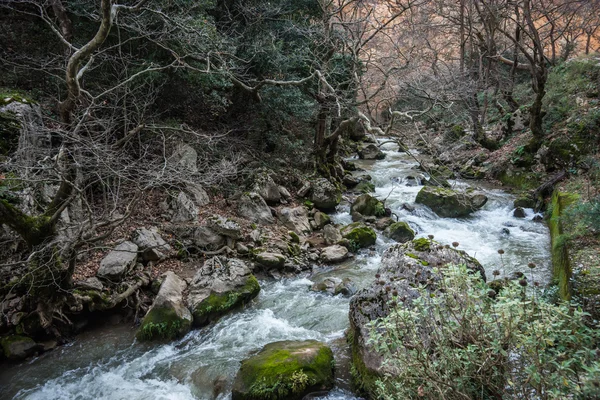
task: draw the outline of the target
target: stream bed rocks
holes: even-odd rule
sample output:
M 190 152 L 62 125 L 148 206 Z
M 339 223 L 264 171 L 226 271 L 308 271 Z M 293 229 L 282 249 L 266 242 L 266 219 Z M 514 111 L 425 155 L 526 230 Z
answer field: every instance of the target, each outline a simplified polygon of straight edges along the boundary
M 439 216 L 445 218 L 456 218 L 465 217 L 482 208 L 487 202 L 487 196 L 477 193 L 471 193 L 461 192 L 446 188 L 438 187 L 425 186 L 418 193 L 415 201 L 428 207 Z

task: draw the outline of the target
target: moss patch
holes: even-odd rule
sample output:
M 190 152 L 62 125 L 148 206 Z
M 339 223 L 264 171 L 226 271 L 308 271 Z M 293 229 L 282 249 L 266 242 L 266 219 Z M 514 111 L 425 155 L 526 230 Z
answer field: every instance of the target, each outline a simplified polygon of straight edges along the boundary
M 412 241 L 413 247 L 418 251 L 430 251 L 431 241 L 426 238 L 420 238 Z
M 182 336 L 189 331 L 191 325 L 191 321 L 181 318 L 172 307 L 153 307 L 145 317 L 136 335 L 139 340 L 147 341 L 154 340 L 172 340 Z
M 404 243 L 411 240 L 415 238 L 415 233 L 405 221 L 401 221 L 392 224 L 388 227 L 386 229 L 384 233 L 386 236 L 401 243 Z
M 361 248 L 368 247 L 375 244 L 377 236 L 373 229 L 359 222 L 356 222 L 345 227 L 341 229 L 342 237 L 354 243 Z
M 260 286 L 256 278 L 251 274 L 245 284 L 238 289 L 233 290 L 220 293 L 211 292 L 209 296 L 193 308 L 192 314 L 195 326 L 201 326 L 217 319 L 231 310 L 246 303 L 258 295 L 260 291 Z
M 290 399 L 291 400 L 302 399 L 306 394 L 314 391 L 330 389 L 333 385 L 334 358 L 331 349 L 322 343 L 311 340 L 302 342 L 293 342 L 287 341 L 268 344 L 256 355 L 242 362 L 240 370 L 236 378 L 232 394 L 232 400 Z

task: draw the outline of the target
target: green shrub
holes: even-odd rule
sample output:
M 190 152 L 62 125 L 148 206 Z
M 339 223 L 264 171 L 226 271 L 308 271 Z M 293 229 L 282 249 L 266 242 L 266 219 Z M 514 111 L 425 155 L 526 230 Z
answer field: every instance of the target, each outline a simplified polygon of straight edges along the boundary
M 387 373 L 377 384 L 382 399 L 411 399 L 415 398 L 442 399 L 590 399 L 597 395 L 600 382 L 600 364 L 598 356 L 599 331 L 585 325 L 586 314 L 569 304 L 554 305 L 545 301 L 534 291 L 526 288 L 527 280 L 508 283 L 500 293 L 493 291 L 476 275 L 468 273 L 466 267 L 447 267 L 436 291 L 423 287 L 415 288 L 420 295 L 408 306 L 403 306 L 400 299 L 395 299 L 388 317 L 375 321 L 370 343 L 383 355 Z

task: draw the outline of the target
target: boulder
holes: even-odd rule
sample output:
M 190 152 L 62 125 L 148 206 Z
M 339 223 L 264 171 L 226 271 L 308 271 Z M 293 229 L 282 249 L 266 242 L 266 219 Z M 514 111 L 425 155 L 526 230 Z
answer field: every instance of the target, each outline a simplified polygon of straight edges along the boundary
M 343 261 L 349 257 L 349 252 L 347 248 L 343 246 L 339 245 L 334 245 L 327 247 L 323 248 L 320 255 L 320 259 L 325 263 L 337 263 Z
M 263 252 L 256 255 L 256 261 L 262 266 L 269 269 L 283 269 L 286 259 L 286 257 L 279 253 L 269 252 Z
M 402 221 L 391 224 L 384 230 L 384 235 L 400 243 L 404 243 L 413 240 L 415 236 L 415 233 L 406 222 Z
M 6 358 L 13 361 L 22 360 L 30 356 L 43 349 L 43 346 L 39 345 L 29 337 L 17 335 L 11 335 L 0 338 L 0 345 Z
M 311 228 L 308 216 L 308 211 L 305 207 L 302 206 L 293 208 L 286 207 L 282 208 L 279 213 L 279 218 L 285 227 L 301 235 L 310 233 L 312 229 Z
M 165 259 L 167 255 L 171 250 L 171 248 L 165 241 L 158 232 L 157 228 L 152 228 L 148 229 L 144 228 L 140 228 L 133 232 L 132 242 L 137 245 L 142 257 L 146 261 L 156 261 Z
M 186 192 L 190 194 L 193 200 L 198 207 L 202 207 L 210 204 L 210 198 L 208 194 L 201 185 L 188 183 L 185 188 Z
M 312 192 L 310 198 L 315 207 L 323 211 L 329 211 L 334 209 L 341 201 L 341 191 L 325 178 L 319 178 L 312 182 Z
M 279 192 L 281 197 L 286 200 L 290 200 L 292 196 L 291 195 L 287 189 L 283 186 L 279 186 Z
M 355 293 L 355 289 L 351 282 L 349 278 L 342 279 L 335 277 L 328 277 L 314 283 L 311 287 L 311 291 L 330 293 L 328 294 L 336 295 L 341 294 L 345 296 L 350 296 Z
M 196 221 L 198 217 L 199 211 L 197 207 L 191 199 L 183 192 L 179 192 L 176 197 L 172 201 L 171 206 L 174 212 L 171 222 L 176 223 Z
M 217 214 L 215 214 L 207 219 L 207 226 L 216 233 L 223 236 L 237 240 L 241 239 L 242 235 L 241 228 L 239 224 L 231 219 L 225 217 Z
M 274 223 L 275 221 L 270 209 L 264 199 L 259 194 L 251 192 L 252 193 L 247 193 L 241 196 L 237 206 L 237 214 L 241 217 L 262 225 L 266 225 Z
M 263 347 L 260 352 L 243 361 L 234 381 L 232 391 L 232 400 L 300 400 L 310 393 L 330 390 L 334 384 L 334 359 L 332 350 L 326 345 L 314 340 L 305 341 L 285 341 L 270 343 Z
M 358 213 L 364 216 L 385 216 L 385 208 L 382 202 L 368 194 L 363 194 L 358 196 L 351 206 L 350 211 L 351 214 Z
M 325 213 L 318 211 L 313 216 L 317 229 L 321 229 L 326 225 L 331 223 L 331 218 Z
M 535 208 L 536 206 L 536 201 L 529 196 L 530 195 L 521 195 L 521 196 L 516 199 L 515 199 L 513 204 L 515 209 L 516 208 L 520 207 L 523 208 Z
M 100 267 L 97 273 L 98 277 L 110 280 L 114 279 L 118 280 L 124 277 L 136 263 L 138 252 L 138 246 L 132 242 L 126 241 L 117 246 L 109 252 L 109 254 L 102 259 L 100 263 Z
M 193 316 L 193 322 L 195 326 L 202 326 L 219 318 L 230 311 L 248 302 L 258 295 L 260 287 L 258 282 L 245 262 L 238 259 L 219 256 L 207 260 L 196 273 L 190 286 L 190 291 L 188 297 L 188 303 Z
M 353 192 L 362 193 L 375 193 L 375 186 L 374 184 L 370 182 L 365 180 L 361 180 L 358 185 L 354 188 Z
M 274 205 L 278 204 L 281 199 L 280 189 L 278 185 L 272 179 L 268 172 L 264 171 L 256 176 L 254 183 L 253 189 L 252 191 L 258 194 L 265 200 L 267 204 Z
M 330 224 L 326 225 L 323 229 L 323 237 L 325 241 L 325 243 L 329 245 L 338 243 L 341 239 L 342 241 L 342 236 L 338 228 Z
M 173 272 L 168 270 L 165 276 L 158 293 L 151 307 L 144 318 L 136 335 L 139 340 L 172 340 L 183 336 L 191 329 L 192 321 L 192 315 L 184 303 L 183 294 L 187 287 L 187 283 Z
M 476 211 L 485 205 L 487 201 L 487 196 L 480 194 L 473 194 L 458 192 L 447 188 L 424 186 L 417 195 L 415 202 L 428 206 L 433 211 L 441 217 L 457 218 L 461 217 L 465 217 Z
M 524 218 L 526 217 L 526 213 L 524 209 L 520 207 L 517 207 L 513 212 L 513 216 L 516 218 Z
M 394 221 L 391 217 L 382 217 L 384 218 L 379 218 L 376 222 L 376 226 L 375 224 L 376 229 L 380 230 L 384 230 L 395 222 Z
M 348 188 L 353 188 L 358 185 L 361 181 L 361 179 L 351 174 L 347 174 L 345 175 L 344 175 L 342 183 Z
M 197 163 L 198 156 L 196 150 L 187 144 L 181 144 L 177 146 L 174 152 L 170 158 L 170 162 L 177 168 L 185 172 L 189 172 L 194 173 L 198 172 Z
M 354 245 L 360 248 L 365 248 L 375 244 L 377 236 L 374 230 L 360 222 L 356 222 L 342 228 L 340 232 L 343 238 L 348 240 Z
M 451 248 L 447 248 L 423 237 L 404 244 L 398 244 L 391 247 L 383 254 L 378 274 L 379 278 L 370 286 L 357 292 L 351 299 L 349 315 L 350 323 L 350 330 L 349 337 L 351 342 L 353 367 L 356 372 L 356 384 L 367 394 L 367 398 L 376 398 L 376 380 L 383 376 L 384 371 L 390 373 L 382 363 L 382 357 L 368 342 L 370 337 L 371 323 L 380 318 L 385 318 L 389 313 L 392 296 L 403 300 L 399 307 L 410 307 L 413 299 L 417 298 L 418 292 L 414 287 L 428 283 L 428 289 L 434 292 L 436 288 L 435 283 L 440 277 L 434 272 L 434 268 L 450 264 L 455 265 L 464 264 L 472 271 L 480 275 L 485 280 L 484 270 L 479 262 L 462 251 Z
M 193 236 L 193 243 L 197 246 L 203 249 L 212 250 L 216 250 L 222 247 L 227 243 L 225 237 L 217 233 L 207 225 L 203 225 L 194 229 Z
M 104 287 L 101 281 L 96 277 L 90 277 L 86 279 L 75 283 L 75 287 L 79 289 L 86 290 L 93 290 L 101 292 L 104 288 Z
M 379 146 L 373 143 L 369 143 L 364 145 L 358 150 L 358 154 L 360 159 L 369 160 L 381 160 L 385 158 L 385 154 L 380 150 Z

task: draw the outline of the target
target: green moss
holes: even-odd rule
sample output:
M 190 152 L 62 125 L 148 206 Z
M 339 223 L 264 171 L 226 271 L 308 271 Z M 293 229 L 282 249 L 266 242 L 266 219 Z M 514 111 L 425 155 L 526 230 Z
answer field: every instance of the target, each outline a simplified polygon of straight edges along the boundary
M 563 231 L 560 219 L 561 214 L 569 205 L 578 200 L 578 195 L 556 191 L 553 195 L 552 200 L 552 213 L 548 225 L 550 230 L 551 244 L 551 251 L 553 267 L 553 283 L 558 285 L 559 295 L 564 300 L 570 300 L 572 292 L 570 283 L 572 274 L 572 269 L 570 263 L 567 242 L 561 238 Z
M 511 171 L 503 170 L 496 178 L 505 185 L 516 189 L 523 190 L 531 190 L 537 188 L 539 185 L 540 178 L 536 175 L 537 174 L 518 171 Z
M 355 191 L 366 194 L 375 192 L 375 185 L 372 183 L 366 181 L 362 181 L 355 187 Z
M 400 221 L 390 225 L 385 231 L 385 235 L 399 242 L 403 243 L 411 240 L 415 238 L 415 233 L 406 222 Z
M 139 340 L 149 341 L 152 340 L 172 340 L 182 336 L 190 329 L 191 321 L 181 318 L 172 307 L 153 307 L 145 317 L 136 335 Z
M 359 222 L 357 222 L 344 227 L 341 231 L 343 237 L 351 242 L 355 243 L 362 248 L 368 247 L 376 243 L 377 236 L 375 232 L 372 228 L 366 226 Z
M 242 363 L 239 374 L 240 382 L 236 382 L 235 387 L 242 387 L 248 390 L 238 391 L 234 390 L 233 399 L 251 399 L 255 400 L 268 399 L 302 399 L 306 393 L 333 385 L 333 353 L 329 347 L 314 341 L 304 342 L 281 342 L 269 344 L 258 354 Z
M 430 251 L 430 249 L 431 241 L 426 238 L 419 238 L 412 241 L 413 246 L 415 250 L 424 252 L 425 251 Z
M 221 293 L 217 293 L 211 292 L 211 294 L 199 304 L 195 306 L 193 312 L 194 325 L 201 326 L 217 319 L 229 311 L 248 302 L 255 297 L 260 291 L 260 286 L 256 278 L 251 274 L 245 284 L 241 288 Z
M 347 336 L 347 340 L 351 348 L 351 371 L 353 388 L 359 393 L 364 395 L 368 398 L 376 398 L 377 386 L 377 381 L 383 377 L 367 368 L 360 354 L 357 336 L 351 328 Z
M 300 238 L 297 233 L 293 232 L 294 231 L 289 231 L 288 234 L 293 243 L 300 243 Z

